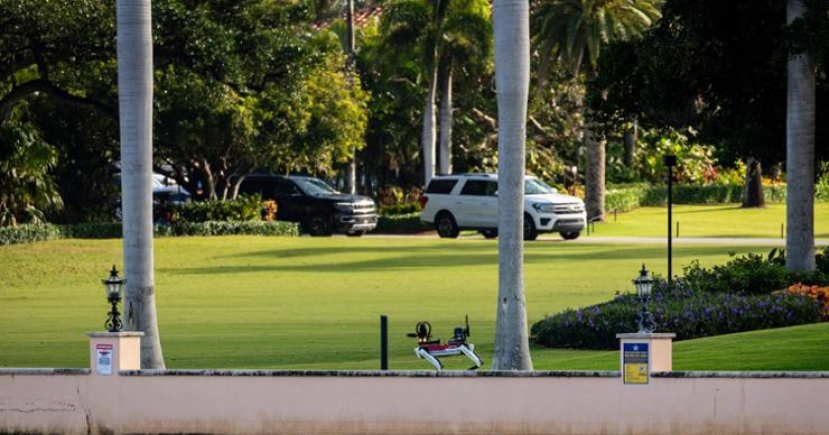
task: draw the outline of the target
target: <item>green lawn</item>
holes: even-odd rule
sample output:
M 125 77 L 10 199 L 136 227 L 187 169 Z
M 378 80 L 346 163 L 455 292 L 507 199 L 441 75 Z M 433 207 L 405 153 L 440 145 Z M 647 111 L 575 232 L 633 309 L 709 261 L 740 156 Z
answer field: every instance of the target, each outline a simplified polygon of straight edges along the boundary
M 434 336 L 446 339 L 468 313 L 472 330 L 471 341 L 477 345 L 487 368 L 491 362 L 497 289 L 497 241 L 471 237 L 452 241 L 435 238 L 273 238 L 236 236 L 207 238 L 162 238 L 155 241 L 157 303 L 164 356 L 169 368 L 373 369 L 379 367 L 379 318 L 382 313 L 389 316 L 390 364 L 392 369 L 429 369 L 428 364 L 414 358 L 414 340 L 406 337 L 419 320 L 431 321 Z M 113 263 L 121 263 L 121 240 L 59 240 L 28 245 L 0 246 L 0 362 L 0 367 L 85 367 L 89 365 L 86 332 L 102 330 L 107 307 L 101 282 Z M 665 273 L 665 244 L 633 245 L 542 240 L 525 244 L 525 285 L 530 323 L 561 309 L 607 301 L 617 292 L 633 291 L 631 282 L 643 262 L 652 270 Z M 716 338 L 676 344 L 675 367 L 679 369 L 829 369 L 829 332 L 824 324 L 788 332 Z M 617 369 L 617 353 L 533 349 L 536 370 Z M 704 265 L 721 264 L 729 259 L 728 253 L 767 252 L 771 247 L 752 245 L 745 246 L 689 245 L 674 245 L 674 271 L 695 259 Z M 747 350 L 766 353 L 747 362 L 731 339 L 746 344 Z M 467 368 L 468 361 L 446 358 L 447 368 Z
M 785 232 L 786 212 L 786 204 L 769 204 L 764 208 L 744 209 L 738 204 L 719 204 L 717 205 L 674 205 L 672 209 L 673 221 L 672 230 L 675 237 L 726 237 L 780 239 L 783 243 L 785 236 L 781 237 L 781 229 Z M 667 207 L 643 207 L 627 213 L 613 214 L 610 210 L 605 223 L 597 223 L 592 228 L 592 235 L 599 236 L 667 237 Z M 829 239 L 829 203 L 815 203 L 815 236 L 819 239 Z M 679 232 L 677 236 L 677 224 L 679 224 Z

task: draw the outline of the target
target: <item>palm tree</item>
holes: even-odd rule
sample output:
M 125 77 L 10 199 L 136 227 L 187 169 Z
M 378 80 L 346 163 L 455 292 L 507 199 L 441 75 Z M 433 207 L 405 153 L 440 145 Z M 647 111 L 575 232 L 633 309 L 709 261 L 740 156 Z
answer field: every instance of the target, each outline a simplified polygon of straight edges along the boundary
M 423 120 L 421 143 L 423 154 L 425 184 L 435 173 L 436 165 L 435 150 L 437 131 L 436 101 L 441 100 L 440 118 L 441 148 L 440 173 L 447 173 L 451 171 L 452 78 L 455 63 L 488 57 L 490 44 L 489 3 L 485 0 L 397 0 L 389 4 L 382 21 L 383 31 L 388 35 L 391 45 L 399 47 L 410 47 L 414 44 L 420 54 L 421 66 L 428 89 L 422 116 Z
M 613 41 L 626 40 L 640 35 L 661 16 L 660 9 L 665 0 L 541 0 L 532 20 L 533 47 L 539 56 L 538 83 L 540 91 L 544 87 L 552 65 L 558 64 L 575 77 L 585 68 L 588 76 L 593 76 L 602 45 Z M 585 141 L 587 164 L 585 175 L 585 200 L 589 219 L 603 220 L 604 213 L 605 171 L 605 140 L 593 131 L 589 118 L 586 125 Z
M 441 43 L 439 47 L 439 59 L 437 71 L 437 80 L 440 86 L 439 94 L 440 106 L 439 114 L 438 169 L 439 174 L 450 174 L 452 170 L 452 130 L 454 106 L 452 98 L 453 78 L 457 64 L 464 65 L 468 68 L 475 63 L 485 63 L 491 55 L 492 28 L 490 14 L 490 3 L 486 0 L 452 0 L 451 4 L 442 29 Z
M 528 89 L 529 85 L 529 8 L 527 0 L 494 0 L 493 11 L 495 49 L 495 66 L 498 112 L 499 181 L 498 212 L 499 283 L 497 306 L 496 332 L 492 370 L 533 370 L 529 349 L 523 275 L 523 196 Z
M 813 192 L 815 176 L 814 169 L 815 143 L 815 71 L 812 58 L 807 52 L 794 53 L 788 61 L 787 126 L 787 153 L 786 164 L 787 186 L 786 267 L 795 270 L 810 271 L 815 269 L 814 228 L 814 196 Z M 787 22 L 790 26 L 794 20 L 804 17 L 806 11 L 802 0 L 787 0 Z
M 123 247 L 123 257 L 126 285 L 124 309 L 127 329 L 145 332 L 141 344 L 141 367 L 146 368 L 164 368 L 157 322 L 154 281 L 151 175 L 152 171 L 152 127 L 153 77 L 151 25 L 151 0 L 118 0 L 116 4 L 117 18 L 117 49 L 121 147 Z

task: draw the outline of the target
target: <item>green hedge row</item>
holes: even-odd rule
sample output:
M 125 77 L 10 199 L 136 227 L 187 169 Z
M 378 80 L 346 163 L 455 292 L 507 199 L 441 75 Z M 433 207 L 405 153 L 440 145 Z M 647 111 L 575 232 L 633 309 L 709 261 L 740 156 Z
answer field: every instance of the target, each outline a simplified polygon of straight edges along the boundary
M 413 213 L 390 215 L 382 215 L 378 216 L 377 228 L 371 233 L 380 234 L 411 234 L 429 230 L 432 228 L 420 222 L 420 215 L 418 211 Z
M 667 186 L 653 186 L 645 184 L 634 184 L 607 188 L 604 207 L 608 210 L 615 210 L 620 212 L 629 211 L 641 206 L 663 206 L 667 204 Z M 689 185 L 674 185 L 672 189 L 672 204 L 708 204 L 741 203 L 743 196 L 743 185 L 711 185 L 707 186 Z M 769 203 L 784 203 L 786 198 L 786 185 L 773 185 L 764 187 L 764 193 L 765 201 Z
M 276 221 L 239 221 L 235 222 L 210 221 L 206 222 L 182 222 L 174 224 L 156 224 L 153 229 L 156 237 L 171 236 L 202 236 L 235 235 L 290 236 L 299 236 L 299 230 L 297 224 L 288 222 Z M 82 223 L 84 224 L 60 225 L 47 224 L 37 225 L 22 225 L 15 227 L 0 227 L 0 245 L 18 244 L 65 238 L 84 239 L 110 239 L 122 237 L 122 228 L 120 223 Z

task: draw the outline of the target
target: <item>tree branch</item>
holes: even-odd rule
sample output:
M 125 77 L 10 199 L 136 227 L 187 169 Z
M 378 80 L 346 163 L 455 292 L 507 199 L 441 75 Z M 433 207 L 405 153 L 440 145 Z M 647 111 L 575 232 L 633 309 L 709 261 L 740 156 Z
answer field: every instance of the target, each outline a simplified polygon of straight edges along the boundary
M 104 104 L 99 101 L 74 95 L 67 91 L 58 87 L 49 81 L 42 79 L 35 79 L 13 87 L 10 92 L 0 99 L 0 126 L 6 123 L 10 117 L 13 110 L 17 103 L 30 95 L 40 92 L 45 93 L 61 101 L 71 105 L 82 107 L 91 107 L 113 118 L 117 119 L 118 115 L 117 109 Z

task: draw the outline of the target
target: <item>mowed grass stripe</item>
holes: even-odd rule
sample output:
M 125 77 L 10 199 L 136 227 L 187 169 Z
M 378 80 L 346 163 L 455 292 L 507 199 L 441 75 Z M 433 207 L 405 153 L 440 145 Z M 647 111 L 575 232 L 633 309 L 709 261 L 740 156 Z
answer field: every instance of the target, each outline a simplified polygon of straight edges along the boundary
M 472 329 L 472 339 L 487 362 L 491 361 L 497 293 L 497 241 L 480 239 L 442 240 L 435 238 L 271 238 L 238 236 L 206 238 L 162 238 L 155 241 L 157 305 L 164 354 L 169 368 L 214 368 L 371 369 L 379 367 L 379 315 L 389 315 L 391 365 L 399 369 L 429 368 L 413 356 L 414 341 L 406 336 L 418 321 L 430 321 L 435 336 L 446 340 L 468 313 Z M 102 330 L 107 308 L 100 281 L 114 262 L 120 266 L 121 241 L 61 240 L 27 245 L 0 247 L 4 263 L 0 277 L 7 284 L 0 291 L 0 367 L 84 367 L 89 364 L 85 332 Z M 652 270 L 664 269 L 665 246 L 592 244 L 541 241 L 525 244 L 525 285 L 529 322 L 535 322 L 548 313 L 609 300 L 617 292 L 634 291 L 630 282 L 645 261 Z M 753 246 L 680 246 L 674 248 L 675 269 L 696 259 L 703 265 L 721 264 L 729 259 L 728 253 L 767 252 L 768 248 Z M 595 353 L 540 350 L 534 352 L 537 369 L 567 369 L 567 364 L 559 364 L 558 354 L 590 355 Z M 468 361 L 447 359 L 448 368 L 467 368 Z

